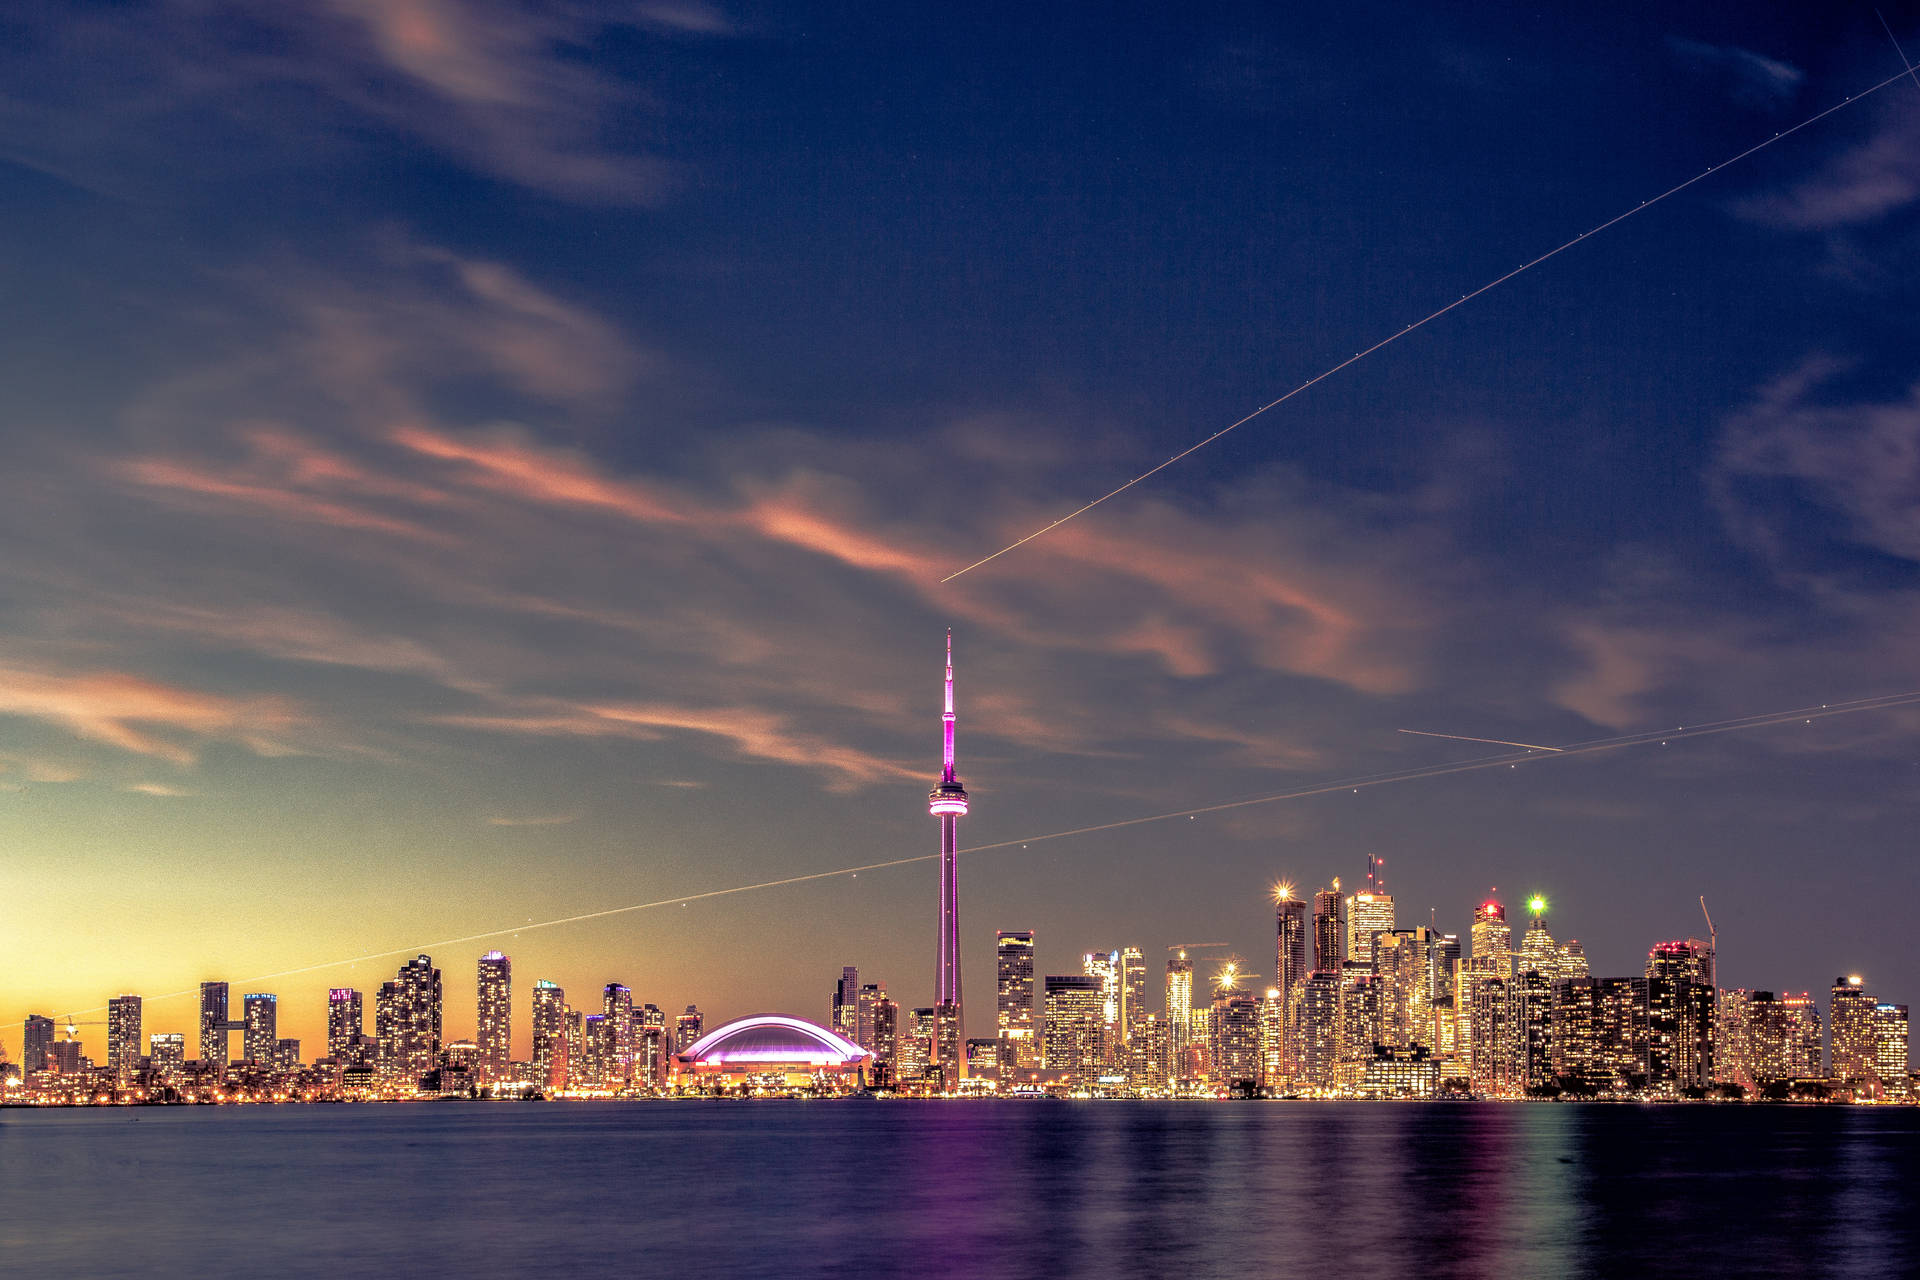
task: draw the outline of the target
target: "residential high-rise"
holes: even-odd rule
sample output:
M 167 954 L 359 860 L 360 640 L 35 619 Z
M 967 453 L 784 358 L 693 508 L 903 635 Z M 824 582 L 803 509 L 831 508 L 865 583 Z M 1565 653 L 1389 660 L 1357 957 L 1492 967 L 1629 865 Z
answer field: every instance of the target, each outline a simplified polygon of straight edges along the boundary
M 1907 1005 L 1880 1001 L 1874 1008 L 1875 1073 L 1877 1078 L 1879 1096 L 1884 1099 L 1905 1100 L 1911 1096 L 1909 1069 L 1909 1013 Z
M 242 1057 L 257 1067 L 272 1067 L 275 1061 L 278 1041 L 277 1028 L 277 996 L 269 993 L 247 993 L 243 997 Z
M 402 1088 L 413 1087 L 423 1077 L 435 1069 L 442 1045 L 442 976 L 427 955 L 420 955 L 400 967 L 396 975 L 392 997 L 391 1047 L 387 1067 L 390 1082 Z
M 27 1016 L 24 1026 L 22 1080 L 29 1080 L 37 1073 L 52 1070 L 54 1066 L 54 1047 L 57 1042 L 54 1019 L 36 1014 Z
M 1254 992 L 1238 987 L 1230 970 L 1223 981 L 1214 987 L 1210 1024 L 1211 1039 L 1210 1078 L 1218 1085 L 1229 1088 L 1244 1088 L 1259 1081 L 1261 1074 L 1260 998 Z
M 1754 991 L 1749 1002 L 1748 1016 L 1754 1084 L 1763 1090 L 1770 1085 L 1823 1076 L 1822 1024 L 1816 1002 L 1810 993 L 1793 994 Z
M 631 990 L 625 984 L 610 982 L 603 989 L 602 1033 L 607 1041 L 605 1069 L 603 1079 L 610 1083 L 623 1083 L 632 1076 L 635 1057 L 635 1045 L 633 1031 L 633 1003 Z
M 1258 1014 L 1258 1050 L 1259 1082 L 1264 1088 L 1275 1089 L 1290 1083 L 1291 1075 L 1285 1039 L 1286 1003 L 1278 987 L 1268 987 L 1260 1000 Z
M 943 720 L 943 761 L 940 781 L 929 794 L 929 812 L 939 820 L 941 841 L 935 1000 L 939 1044 L 936 1049 L 947 1088 L 955 1088 L 962 1072 L 958 1051 L 965 1042 L 957 878 L 957 822 L 969 809 L 968 796 L 956 772 L 954 680 L 952 660 L 952 638 L 950 629 L 947 636 Z
M 1831 990 L 1828 1017 L 1830 1044 L 1830 1075 L 1843 1086 L 1870 1087 L 1877 1081 L 1874 1016 L 1875 1001 L 1865 988 L 1859 975 L 1837 978 Z
M 201 982 L 200 988 L 199 1052 L 202 1060 L 210 1071 L 223 1078 L 230 1059 L 229 985 L 224 982 Z
M 1080 975 L 1047 975 L 1044 979 L 1043 1042 L 1045 1069 L 1065 1073 L 1073 1083 L 1089 1083 L 1101 1073 L 1105 995 L 1100 977 Z
M 1748 988 L 1722 989 L 1718 994 L 1715 1043 L 1715 1084 L 1736 1084 L 1749 1092 L 1756 1087 L 1755 1068 L 1755 1044 L 1753 1030 L 1753 1000 L 1756 993 Z
M 477 963 L 476 1079 L 482 1083 L 499 1083 L 512 1076 L 511 1030 L 511 958 L 496 950 L 484 954 Z
M 544 1084 L 552 1084 L 556 1054 L 565 1059 L 565 1024 L 566 1006 L 564 989 L 550 981 L 541 978 L 535 982 L 532 994 L 531 1017 L 531 1061 L 535 1079 Z
M 183 1075 L 185 1052 L 185 1037 L 180 1033 L 154 1033 L 149 1038 L 149 1062 L 152 1075 L 159 1082 L 170 1085 L 176 1083 Z
M 1004 1081 L 1010 1071 L 1030 1069 L 1038 1065 L 1034 1020 L 1034 936 L 1031 930 L 1003 931 L 996 933 L 997 971 L 996 1007 L 999 1067 Z
M 1695 939 L 1658 944 L 1650 950 L 1647 967 L 1648 1013 L 1647 1088 L 1667 1096 L 1701 1090 L 1713 1082 L 1714 989 L 1709 980 L 1710 960 L 1707 945 Z
M 1518 1084 L 1524 1091 L 1544 1090 L 1554 1086 L 1556 1076 L 1553 1037 L 1555 1022 L 1554 984 L 1550 977 L 1535 969 L 1527 969 L 1514 979 L 1514 1029 Z
M 1313 910 L 1313 970 L 1338 973 L 1345 958 L 1342 948 L 1342 920 L 1340 886 L 1337 877 L 1329 888 L 1315 892 Z
M 698 1041 L 703 1033 L 703 1016 L 695 1005 L 689 1004 L 681 1014 L 675 1016 L 675 1053 L 683 1053 L 693 1044 Z
M 1342 1044 L 1341 1008 L 1342 1004 L 1341 974 L 1337 971 L 1317 969 L 1309 973 L 1296 992 L 1289 1029 L 1294 1041 L 1293 1052 L 1295 1079 L 1320 1089 L 1330 1089 L 1337 1083 Z
M 897 1071 L 898 1079 L 902 1081 L 924 1081 L 935 1061 L 935 1041 L 937 1037 L 936 1005 L 913 1008 L 908 1017 L 908 1023 L 905 1034 L 899 1037 Z
M 633 1016 L 636 1059 L 635 1079 L 657 1089 L 666 1085 L 669 1073 L 669 1060 L 672 1054 L 671 1035 L 666 1026 L 666 1014 L 656 1005 L 648 1001 L 635 1011 Z
M 1190 1031 L 1192 1008 L 1193 962 L 1186 951 L 1182 950 L 1167 962 L 1166 985 L 1166 1014 L 1171 1044 L 1170 1053 L 1174 1060 L 1173 1070 L 1177 1077 L 1185 1077 L 1187 1073 L 1186 1055 Z
M 135 995 L 119 995 L 110 1000 L 108 1010 L 108 1030 L 107 1059 L 108 1067 L 118 1079 L 125 1081 L 138 1071 L 141 1054 L 142 997 Z
M 329 990 L 327 1054 L 337 1063 L 346 1063 L 364 1029 L 362 993 L 354 989 L 335 988 Z

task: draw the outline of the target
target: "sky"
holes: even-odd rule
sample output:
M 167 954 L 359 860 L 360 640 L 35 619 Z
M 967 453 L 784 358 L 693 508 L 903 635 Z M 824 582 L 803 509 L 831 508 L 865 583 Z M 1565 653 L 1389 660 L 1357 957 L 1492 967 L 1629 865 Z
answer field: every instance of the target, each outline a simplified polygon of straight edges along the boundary
M 1920 782 L 1920 707 L 1898 708 L 1322 795 L 1028 844 L 1022 839 L 1500 752 L 1400 729 L 1557 745 L 1920 688 L 1920 78 L 1859 96 L 1920 55 L 1920 7 L 1802 7 L 1273 5 L 966 7 L 964 12 L 662 0 L 157 0 L 9 5 L 0 32 L 0 1041 L 18 1052 L 18 1020 L 145 993 L 147 1031 L 192 1031 L 198 981 L 279 993 L 283 1034 L 321 1041 L 328 986 L 372 988 L 423 945 L 641 902 L 668 906 L 431 949 L 446 974 L 448 1036 L 471 1034 L 475 959 L 496 944 L 514 957 L 521 1052 L 532 979 L 554 979 L 590 1009 L 609 980 L 664 1008 L 822 1017 L 842 964 L 911 1006 L 931 1001 L 937 871 L 930 861 L 707 900 L 690 894 L 931 853 L 943 635 L 954 630 L 965 845 L 1016 843 L 960 860 L 968 1032 L 990 1035 L 994 930 L 1034 929 L 1042 973 L 1075 972 L 1085 950 L 1209 941 L 1270 972 L 1273 882 L 1354 884 L 1382 856 L 1402 920 L 1465 933 L 1476 901 L 1541 893 L 1602 975 L 1640 973 L 1650 944 L 1717 926 L 1722 984 L 1802 991 L 1857 972 L 1882 999 L 1920 998 L 1911 920 Z M 943 585 L 941 580 L 1519 264 L 1838 103 L 1843 109 L 1480 297 L 1034 542 Z

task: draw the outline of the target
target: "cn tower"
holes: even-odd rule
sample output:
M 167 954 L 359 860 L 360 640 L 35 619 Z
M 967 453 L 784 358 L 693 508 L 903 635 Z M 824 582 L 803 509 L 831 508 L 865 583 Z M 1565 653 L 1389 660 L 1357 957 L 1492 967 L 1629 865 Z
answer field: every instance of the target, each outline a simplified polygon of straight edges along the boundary
M 929 812 L 939 820 L 941 833 L 938 940 L 935 989 L 936 1053 L 939 1059 L 942 1077 L 949 1089 L 956 1087 L 962 1071 L 961 1057 L 965 1044 L 962 1009 L 962 986 L 957 879 L 957 819 L 968 812 L 968 796 L 956 773 L 954 685 L 951 632 L 949 628 L 945 671 L 943 725 L 943 764 L 940 783 L 929 792 Z

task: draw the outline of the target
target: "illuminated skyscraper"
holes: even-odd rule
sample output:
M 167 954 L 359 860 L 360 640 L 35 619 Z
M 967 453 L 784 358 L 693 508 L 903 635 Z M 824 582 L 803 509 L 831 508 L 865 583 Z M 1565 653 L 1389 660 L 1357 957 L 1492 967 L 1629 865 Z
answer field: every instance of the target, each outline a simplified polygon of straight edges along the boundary
M 1528 1092 L 1553 1087 L 1556 1075 L 1553 1042 L 1555 1004 L 1553 982 L 1548 976 L 1534 969 L 1529 969 L 1516 976 L 1514 990 L 1515 1007 L 1514 1016 L 1519 1085 Z
M 550 981 L 542 979 L 535 982 L 532 994 L 531 1059 L 535 1080 L 543 1084 L 552 1084 L 556 1053 L 564 1060 L 565 1054 L 566 1005 L 564 989 Z M 559 1083 L 566 1083 L 563 1074 Z
M 1111 1063 L 1123 1039 L 1120 1023 L 1121 1002 L 1120 991 L 1119 955 L 1118 951 L 1100 951 L 1083 955 L 1083 972 L 1099 981 L 1102 995 L 1102 1023 L 1101 1052 L 1103 1062 Z
M 633 1008 L 632 991 L 624 984 L 613 982 L 603 988 L 602 1032 L 607 1042 L 606 1061 L 602 1079 L 611 1083 L 623 1083 L 631 1077 L 634 1063 Z
M 997 1034 L 999 1041 L 999 1066 L 1004 1080 L 1009 1072 L 1038 1066 L 1034 1023 L 1034 938 L 1031 930 L 997 932 Z
M 108 1025 L 107 1060 L 109 1068 L 119 1080 L 126 1081 L 139 1070 L 142 1014 L 142 998 L 137 995 L 121 995 L 110 999 L 108 1010 Z
M 345 1064 L 353 1052 L 356 1043 L 364 1029 L 362 993 L 353 989 L 335 988 L 329 991 L 328 1012 L 327 1055 L 339 1063 Z
M 392 997 L 391 1049 L 387 1067 L 392 1082 L 402 1087 L 411 1087 L 435 1068 L 442 1045 L 442 974 L 424 954 L 400 967 L 396 975 Z
M 1715 1083 L 1736 1084 L 1749 1091 L 1756 1087 L 1752 1006 L 1755 993 L 1751 989 L 1733 988 L 1719 991 L 1716 1027 Z
M 1692 940 L 1661 943 L 1651 949 L 1646 970 L 1648 1007 L 1647 1088 L 1666 1096 L 1703 1089 L 1713 1081 L 1714 989 L 1708 981 L 1710 961 L 1706 944 Z
M 698 1041 L 703 1033 L 703 1016 L 695 1005 L 689 1004 L 683 1013 L 676 1016 L 675 1026 L 674 1053 L 683 1053 L 693 1044 Z
M 496 950 L 481 956 L 477 968 L 476 1079 L 483 1084 L 507 1080 L 511 1075 L 511 958 Z
M 1073 1083 L 1089 1083 L 1101 1073 L 1105 996 L 1100 978 L 1084 975 L 1049 975 L 1044 978 L 1043 1045 L 1046 1070 L 1064 1072 Z
M 54 1020 L 43 1015 L 30 1015 L 25 1019 L 24 1030 L 22 1072 L 23 1079 L 30 1079 L 36 1073 L 52 1070 L 54 1065 L 54 1047 L 57 1042 Z
M 1341 1007 L 1341 973 L 1317 969 L 1311 972 L 1296 991 L 1289 1029 L 1294 1041 L 1293 1051 L 1295 1079 L 1321 1089 L 1331 1088 L 1337 1083 L 1342 1044 Z
M 224 1077 L 230 1058 L 229 985 L 224 982 L 201 982 L 200 990 L 199 1050 L 206 1067 L 220 1077 Z
M 872 1043 L 866 1046 L 875 1056 L 873 1067 L 875 1083 L 891 1083 L 897 1080 L 899 1057 L 898 1004 L 886 995 L 884 984 L 874 984 L 863 988 L 863 993 L 872 992 L 871 1011 Z
M 1269 987 L 1261 998 L 1258 1014 L 1259 1080 L 1263 1087 L 1273 1089 L 1282 1087 L 1292 1080 L 1285 1040 L 1286 1002 L 1278 987 Z
M 149 1059 L 151 1074 L 161 1083 L 171 1085 L 177 1083 L 183 1074 L 185 1051 L 185 1037 L 179 1033 L 154 1033 L 149 1038 Z
M 831 993 L 826 1026 L 849 1041 L 858 1042 L 858 994 L 860 985 L 856 966 L 845 966 Z
M 1129 1044 L 1138 1027 L 1147 1014 L 1145 994 L 1145 967 L 1143 955 L 1138 947 L 1128 946 L 1121 949 L 1118 958 L 1120 1009 L 1120 1024 L 1123 1040 Z
M 1875 1064 L 1874 1000 L 1864 987 L 1860 975 L 1836 978 L 1831 990 L 1828 1019 L 1830 1040 L 1830 1075 L 1843 1085 L 1870 1085 L 1878 1080 Z
M 957 820 L 968 812 L 968 796 L 956 773 L 954 680 L 952 660 L 952 637 L 948 631 L 944 688 L 943 733 L 943 766 L 939 783 L 929 794 L 929 812 L 939 820 L 941 840 L 938 928 L 935 992 L 937 1035 L 936 1053 L 945 1053 L 940 1065 L 948 1089 L 956 1086 L 962 1072 L 958 1054 L 964 1041 L 964 1024 L 957 877 Z
M 1506 921 L 1504 905 L 1490 898 L 1476 907 L 1471 932 L 1472 955 L 1476 960 L 1485 958 L 1487 962 L 1482 971 L 1498 974 L 1503 971 L 1511 973 L 1513 962 L 1510 927 Z
M 1230 970 L 1214 988 L 1211 1010 L 1211 1078 L 1216 1084 L 1229 1088 L 1242 1088 L 1258 1082 L 1261 1074 L 1260 1000 L 1256 993 L 1237 986 L 1237 975 Z
M 1393 899 L 1385 889 L 1380 859 L 1369 857 L 1368 889 L 1347 898 L 1347 963 L 1371 967 L 1373 963 L 1373 940 L 1380 933 L 1392 931 L 1395 927 L 1395 913 Z
M 1818 1078 L 1823 1075 L 1822 1023 L 1815 999 L 1808 993 L 1793 994 L 1756 991 L 1751 996 L 1748 1013 L 1754 1083 L 1758 1088 L 1789 1081 Z
M 1909 1018 L 1907 1005 L 1882 1002 L 1874 1006 L 1875 1071 L 1879 1087 L 1879 1094 L 1883 1099 L 1904 1100 L 1911 1096 L 1909 1069 Z
M 1313 916 L 1313 970 L 1338 973 L 1345 958 L 1343 954 L 1340 886 L 1337 877 L 1328 889 L 1317 891 L 1314 897 Z
M 1275 1044 L 1277 1054 L 1276 1069 L 1292 1072 L 1288 1048 L 1290 1041 L 1286 1027 L 1293 991 L 1309 971 L 1310 944 L 1306 919 L 1306 903 L 1295 897 L 1292 883 L 1282 882 L 1275 889 L 1276 923 L 1276 956 L 1273 987 L 1279 992 L 1278 1005 L 1280 1024 Z
M 1375 934 L 1375 973 L 1379 980 L 1380 1001 L 1377 1043 L 1390 1048 L 1406 1048 L 1418 1045 L 1433 1049 L 1432 954 L 1435 936 L 1426 926 Z
M 245 1059 L 258 1067 L 271 1067 L 274 1063 L 277 1050 L 277 995 L 265 993 L 246 993 L 243 998 L 243 1015 L 242 1052 Z
M 1183 949 L 1167 963 L 1166 984 L 1166 1016 L 1169 1029 L 1170 1053 L 1174 1060 L 1173 1069 L 1177 1077 L 1187 1075 L 1186 1056 L 1192 1008 L 1193 963 Z
M 653 1088 L 663 1087 L 668 1080 L 670 1058 L 673 1052 L 665 1014 L 657 1005 L 647 1002 L 634 1012 L 634 1033 L 636 1045 L 636 1079 Z

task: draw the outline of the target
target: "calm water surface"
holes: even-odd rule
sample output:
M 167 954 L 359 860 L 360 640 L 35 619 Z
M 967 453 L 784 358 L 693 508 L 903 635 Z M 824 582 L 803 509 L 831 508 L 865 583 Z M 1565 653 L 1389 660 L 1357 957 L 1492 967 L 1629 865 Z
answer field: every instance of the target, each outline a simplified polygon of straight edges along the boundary
M 1397 1104 L 889 1103 L 850 1102 L 474 1104 L 0 1111 L 0 1275 L 42 1277 L 265 1277 L 538 1276 L 1283 1277 L 1887 1277 L 1920 1275 L 1920 1109 Z

